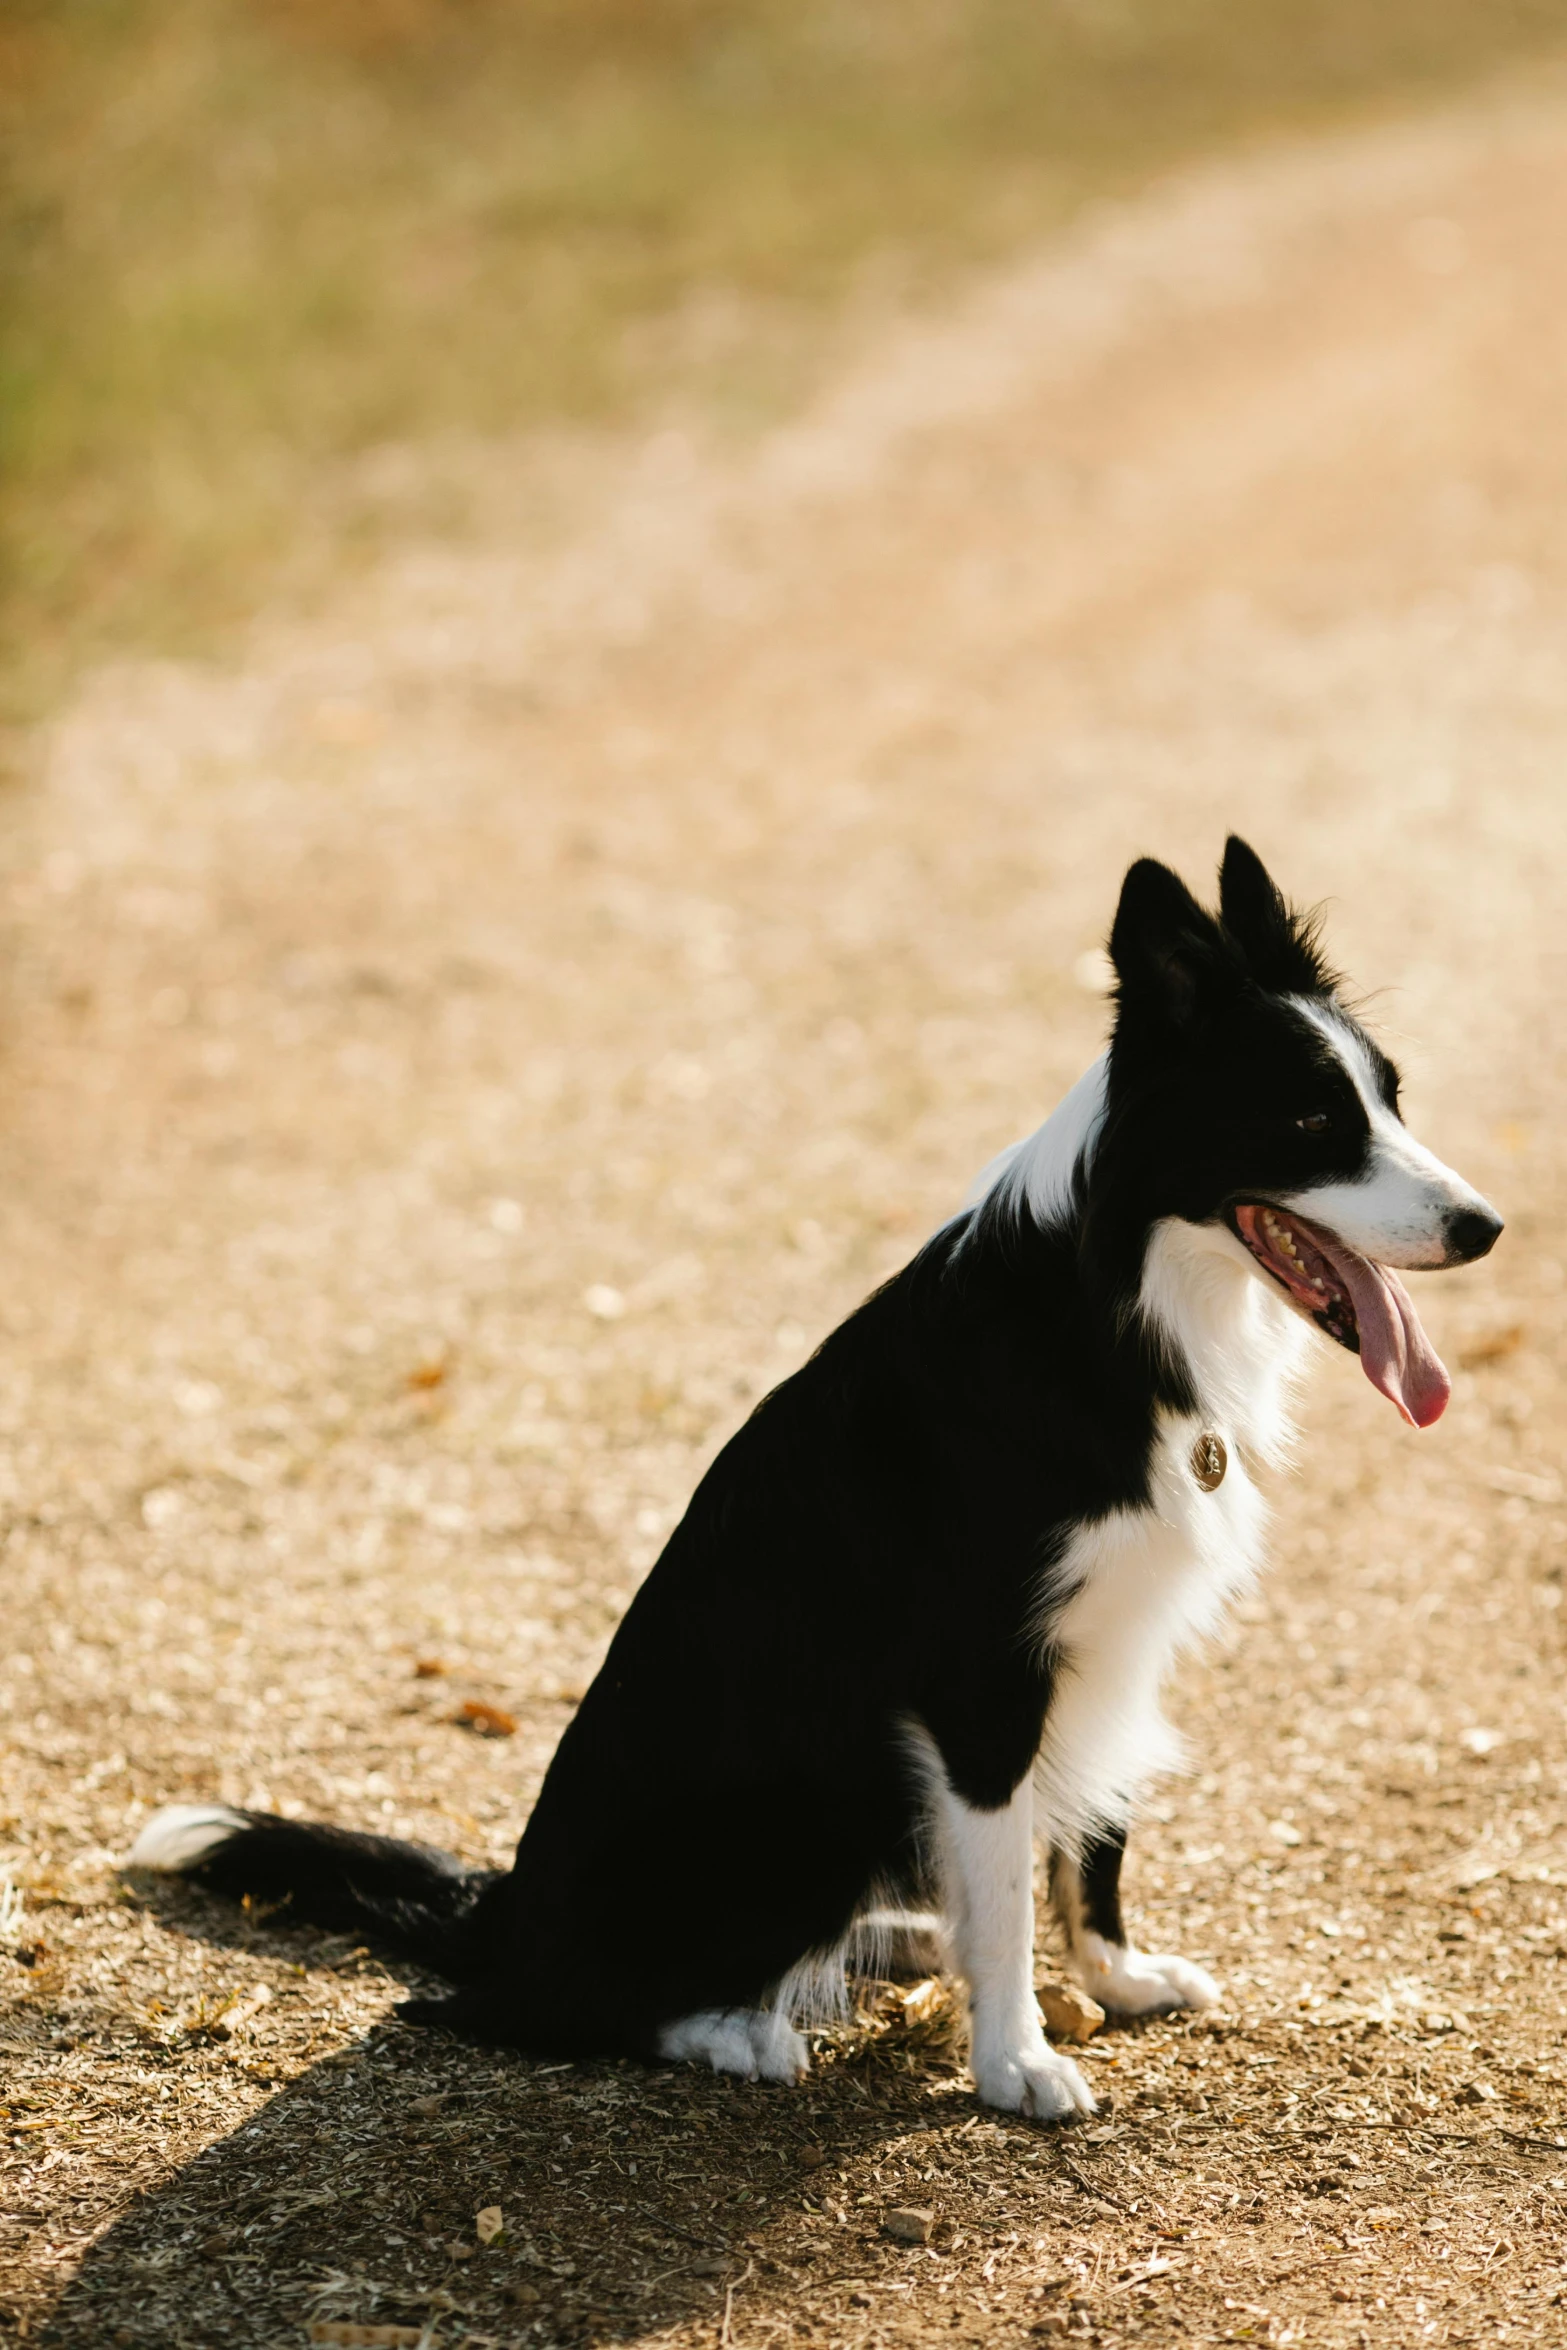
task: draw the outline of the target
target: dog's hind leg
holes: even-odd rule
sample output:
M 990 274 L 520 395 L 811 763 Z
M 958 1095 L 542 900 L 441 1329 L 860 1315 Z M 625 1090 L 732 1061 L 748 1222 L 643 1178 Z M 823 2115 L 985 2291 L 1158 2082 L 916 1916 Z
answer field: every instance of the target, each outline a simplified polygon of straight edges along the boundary
M 944 1919 L 934 1910 L 904 1908 L 888 1903 L 867 1908 L 856 1917 L 845 1946 L 845 1959 L 849 1973 L 885 1980 L 915 1981 L 945 1972 L 952 1964 Z
M 810 2070 L 808 2049 L 785 2007 L 720 2009 L 697 2012 L 661 2028 L 657 2041 L 658 2054 L 667 2061 L 707 2062 L 716 2072 L 736 2074 L 748 2080 L 798 2081 Z
M 1057 1848 L 1051 1855 L 1050 1886 L 1053 1908 L 1065 1932 L 1071 1964 L 1091 1996 L 1108 2010 L 1130 2016 L 1209 2008 L 1221 1998 L 1218 1985 L 1203 1968 L 1174 1954 L 1141 1952 L 1127 1942 L 1120 1901 L 1120 1875 L 1126 1840 L 1124 1831 L 1106 1831 L 1085 1844 L 1080 1860 Z

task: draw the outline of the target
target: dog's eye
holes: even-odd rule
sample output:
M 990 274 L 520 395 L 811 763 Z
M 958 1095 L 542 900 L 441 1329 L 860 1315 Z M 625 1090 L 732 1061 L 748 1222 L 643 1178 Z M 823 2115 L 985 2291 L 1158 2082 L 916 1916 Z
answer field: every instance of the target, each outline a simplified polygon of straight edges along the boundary
M 1302 1131 L 1314 1135 L 1326 1132 L 1330 1128 L 1331 1120 L 1329 1113 L 1320 1111 L 1302 1116 L 1296 1120 L 1297 1127 Z

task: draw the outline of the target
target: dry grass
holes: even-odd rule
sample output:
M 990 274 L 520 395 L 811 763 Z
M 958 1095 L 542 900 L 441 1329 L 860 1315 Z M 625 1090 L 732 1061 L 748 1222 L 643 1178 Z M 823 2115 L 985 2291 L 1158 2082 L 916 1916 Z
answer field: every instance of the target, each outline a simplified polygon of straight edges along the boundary
M 462 451 L 472 439 L 683 398 L 747 427 L 792 404 L 815 373 L 846 293 L 902 298 L 1061 220 L 1071 209 L 1213 144 L 1431 88 L 1562 38 L 1563 0 L 966 0 L 594 0 L 593 6 L 506 0 L 19 0 L 0 29 L 0 94 L 8 160 L 0 211 L 0 466 L 7 488 L 0 561 L 9 699 L 36 707 L 95 649 L 202 643 L 281 575 L 296 595 L 411 529 L 460 532 L 484 506 Z

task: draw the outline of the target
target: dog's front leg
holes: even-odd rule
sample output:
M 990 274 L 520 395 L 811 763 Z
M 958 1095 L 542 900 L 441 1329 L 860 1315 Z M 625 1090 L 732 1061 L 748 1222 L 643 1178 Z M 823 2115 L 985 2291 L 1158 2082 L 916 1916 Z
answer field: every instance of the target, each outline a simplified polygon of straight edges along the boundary
M 1032 1788 L 1026 1777 L 1005 1806 L 991 1811 L 972 1807 L 943 1784 L 938 1797 L 947 1897 L 957 1964 L 968 1982 L 971 2008 L 971 2064 L 979 2097 L 986 2104 L 1046 2121 L 1094 2111 L 1094 2098 L 1077 2064 L 1051 2050 L 1043 2032 L 1033 1985 L 1034 1930 Z

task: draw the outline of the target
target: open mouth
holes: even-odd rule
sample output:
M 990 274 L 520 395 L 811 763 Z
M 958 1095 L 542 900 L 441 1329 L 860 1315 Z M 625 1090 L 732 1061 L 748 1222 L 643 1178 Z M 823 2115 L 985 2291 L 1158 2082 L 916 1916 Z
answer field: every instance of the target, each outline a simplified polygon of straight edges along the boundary
M 1450 1393 L 1450 1378 L 1424 1331 L 1412 1301 L 1396 1275 L 1321 1228 L 1281 1208 L 1262 1203 L 1243 1203 L 1230 1210 L 1231 1226 L 1263 1270 L 1285 1291 L 1292 1303 L 1329 1337 L 1360 1357 L 1368 1380 L 1390 1399 L 1412 1426 L 1427 1427 L 1442 1415 Z

